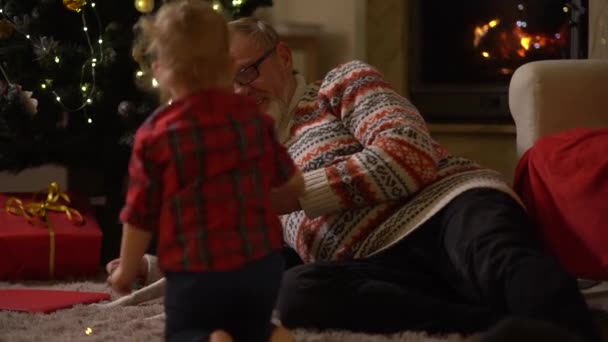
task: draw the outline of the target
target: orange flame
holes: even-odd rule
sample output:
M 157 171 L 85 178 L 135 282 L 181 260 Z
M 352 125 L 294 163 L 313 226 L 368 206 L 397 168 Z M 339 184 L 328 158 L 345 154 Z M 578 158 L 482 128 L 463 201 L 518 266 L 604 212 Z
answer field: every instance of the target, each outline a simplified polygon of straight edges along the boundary
M 484 59 L 495 58 L 508 59 L 516 57 L 525 58 L 531 49 L 555 48 L 565 46 L 565 32 L 558 33 L 553 36 L 546 34 L 532 35 L 524 31 L 521 24 L 519 25 L 515 24 L 513 28 L 500 27 L 501 20 L 498 18 L 491 20 L 487 23 L 474 28 L 474 35 L 473 44 L 475 49 L 481 49 L 480 54 Z M 494 40 L 488 45 L 485 41 L 494 29 L 497 36 L 492 37 Z

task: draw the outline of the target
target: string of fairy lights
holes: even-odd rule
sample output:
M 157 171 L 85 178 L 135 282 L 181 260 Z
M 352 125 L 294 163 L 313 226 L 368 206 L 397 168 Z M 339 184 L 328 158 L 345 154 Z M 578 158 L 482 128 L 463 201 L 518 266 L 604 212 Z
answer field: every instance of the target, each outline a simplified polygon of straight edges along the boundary
M 96 90 L 96 67 L 98 63 L 102 63 L 105 58 L 104 53 L 103 40 L 101 36 L 102 32 L 102 27 L 100 18 L 96 10 L 96 3 L 92 2 L 88 7 L 86 0 L 80 0 L 76 1 L 70 0 L 63 0 L 65 7 L 81 14 L 82 27 L 86 40 L 90 55 L 81 67 L 81 74 L 79 87 L 82 94 L 82 102 L 74 107 L 67 106 L 62 100 L 60 95 L 53 87 L 53 80 L 49 78 L 44 78 L 40 84 L 40 88 L 45 91 L 50 92 L 64 111 L 69 112 L 74 112 L 83 110 L 87 121 L 90 125 L 93 121 L 86 110 L 89 105 L 93 104 L 93 96 Z M 86 13 L 89 7 L 95 19 L 98 28 L 99 36 L 95 44 L 89 32 L 89 26 Z M 20 34 L 32 43 L 36 41 L 37 37 L 33 37 L 29 34 L 15 29 L 16 33 Z M 59 55 L 55 55 L 53 61 L 57 64 L 61 64 L 62 61 Z M 2 70 L 3 75 L 7 82 L 11 83 L 6 72 Z M 89 77 L 90 81 L 86 81 L 87 71 L 89 71 Z M 11 20 L 3 15 L 3 11 L 0 8 L 0 15 L 2 15 L 8 20 Z
M 49 78 L 43 79 L 40 84 L 40 88 L 44 91 L 50 92 L 64 111 L 68 112 L 74 112 L 82 110 L 85 115 L 86 120 L 90 125 L 94 121 L 87 111 L 87 107 L 93 104 L 96 87 L 96 65 L 105 61 L 102 33 L 102 24 L 94 1 L 89 4 L 87 0 L 63 0 L 64 6 L 68 9 L 80 14 L 82 23 L 82 27 L 90 55 L 86 60 L 81 67 L 81 74 L 79 86 L 82 97 L 81 103 L 71 107 L 64 103 L 61 96 L 53 87 L 53 80 Z M 140 13 L 145 14 L 152 12 L 155 7 L 155 0 L 134 0 L 134 6 Z M 93 15 L 99 36 L 96 41 L 91 38 L 87 17 L 88 11 Z M 20 34 L 33 44 L 39 37 L 33 37 L 29 34 L 15 29 L 16 33 Z M 212 0 L 212 8 L 217 11 L 223 11 L 223 6 L 219 0 Z M 11 83 L 8 75 L 0 63 L 0 71 L 7 82 Z M 238 8 L 243 4 L 243 0 L 232 0 L 232 6 Z M 58 64 L 62 63 L 61 57 L 58 54 L 51 59 Z M 140 70 L 134 75 L 138 78 L 145 76 L 145 72 Z M 11 19 L 4 15 L 1 7 L 0 9 L 0 16 L 10 21 Z M 158 82 L 152 77 L 152 87 L 158 87 Z
M 153 11 L 155 7 L 155 0 L 135 0 L 134 5 L 137 10 L 142 13 L 149 13 Z M 220 1 L 214 0 L 212 3 L 212 8 L 217 11 L 222 11 L 222 5 Z M 237 8 L 243 4 L 243 0 L 232 0 L 232 7 Z

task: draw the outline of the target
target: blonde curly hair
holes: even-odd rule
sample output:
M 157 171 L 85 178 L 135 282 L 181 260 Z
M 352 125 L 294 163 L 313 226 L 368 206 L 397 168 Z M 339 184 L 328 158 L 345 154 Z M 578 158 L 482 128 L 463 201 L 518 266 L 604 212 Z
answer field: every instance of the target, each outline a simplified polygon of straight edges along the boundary
M 142 16 L 135 26 L 137 37 L 133 47 L 133 58 L 149 71 L 151 64 L 155 61 L 162 65 L 163 72 L 158 81 L 161 92 L 166 96 L 169 89 L 177 83 L 187 86 L 193 89 L 200 89 L 221 86 L 230 86 L 232 62 L 229 56 L 229 34 L 225 18 L 213 9 L 207 2 L 198 0 L 177 0 L 166 3 L 153 15 Z

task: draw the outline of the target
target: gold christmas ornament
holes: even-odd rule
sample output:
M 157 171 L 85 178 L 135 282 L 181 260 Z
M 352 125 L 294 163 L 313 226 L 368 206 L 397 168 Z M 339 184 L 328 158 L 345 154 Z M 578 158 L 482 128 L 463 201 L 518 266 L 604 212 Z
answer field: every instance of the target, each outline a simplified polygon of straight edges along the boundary
M 73 11 L 77 12 L 77 13 L 81 11 L 87 3 L 87 0 L 63 0 L 63 3 L 65 7 Z
M 140 12 L 143 13 L 148 13 L 152 12 L 155 6 L 154 1 L 155 0 L 135 0 L 134 4 L 136 9 Z

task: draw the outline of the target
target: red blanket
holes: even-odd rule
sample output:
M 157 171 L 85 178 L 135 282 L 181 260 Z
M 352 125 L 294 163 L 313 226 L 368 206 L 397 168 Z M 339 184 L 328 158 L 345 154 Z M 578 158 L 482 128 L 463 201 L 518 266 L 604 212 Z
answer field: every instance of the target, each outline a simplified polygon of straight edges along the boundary
M 541 138 L 521 159 L 516 170 L 514 187 L 527 207 L 530 214 L 543 235 L 545 242 L 571 274 L 581 278 L 608 279 L 608 129 L 574 129 Z

